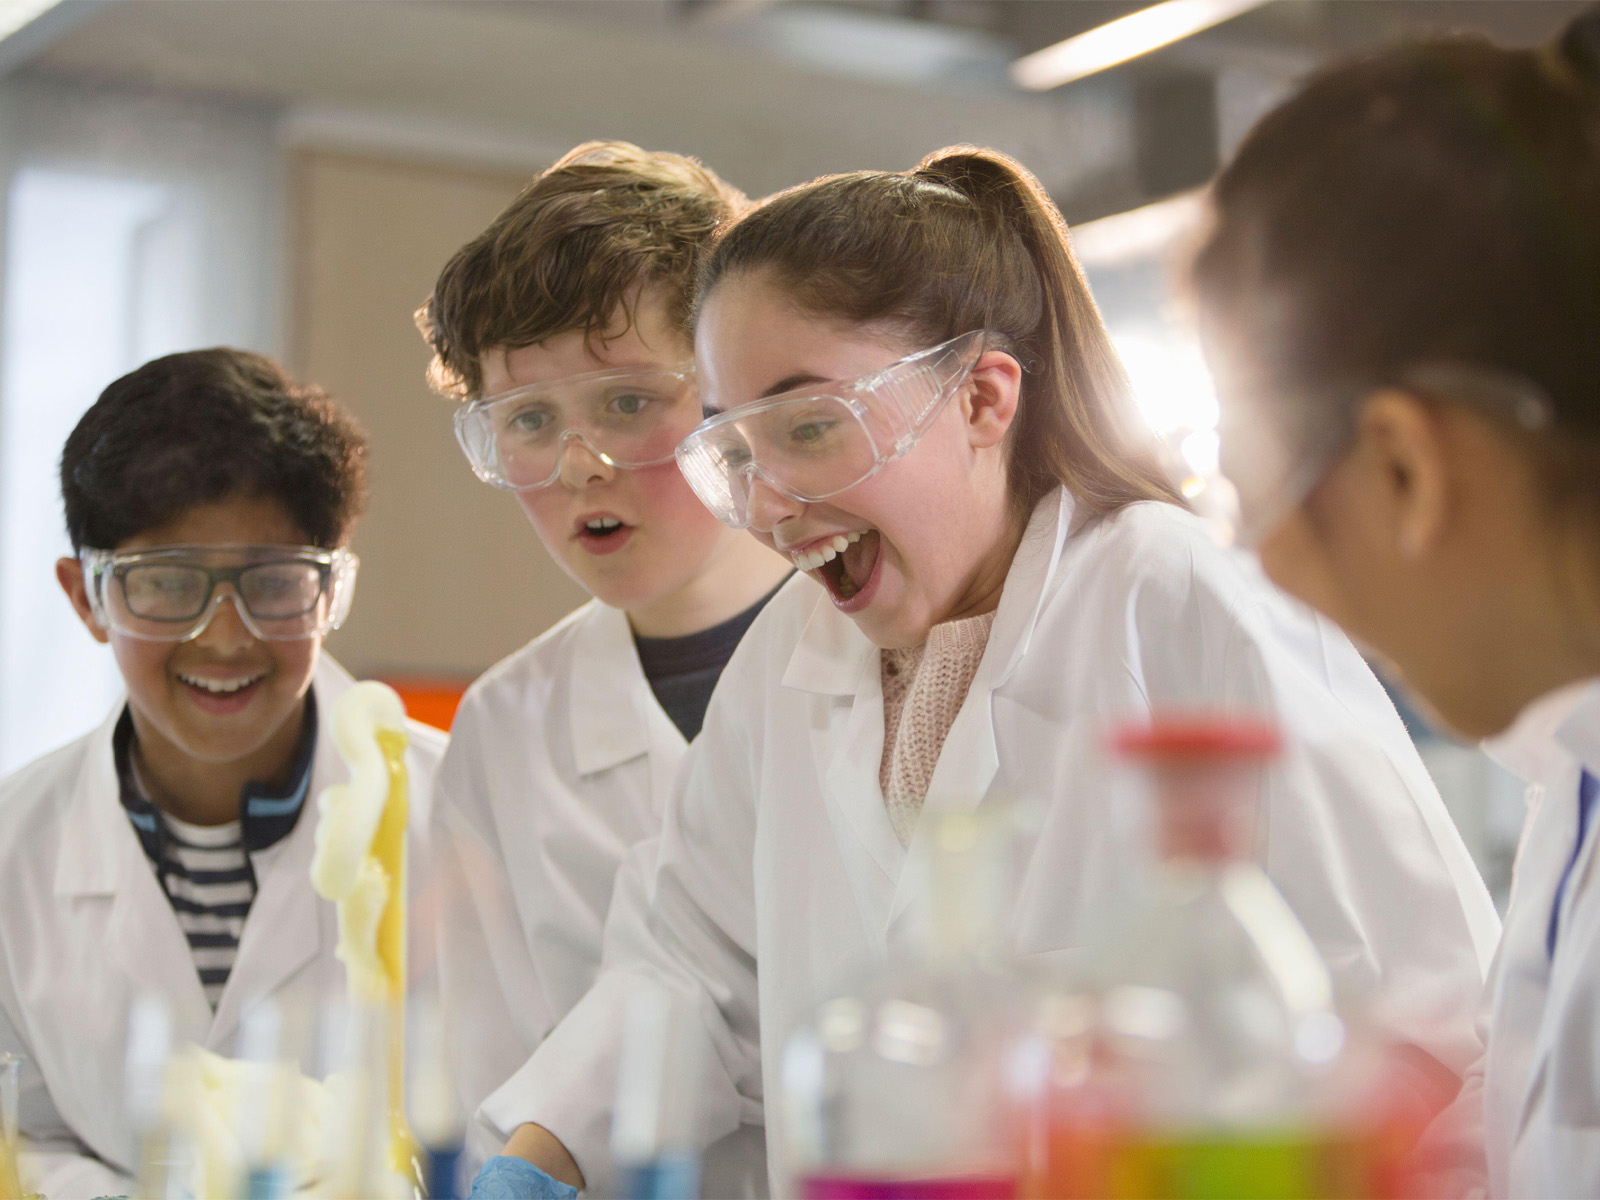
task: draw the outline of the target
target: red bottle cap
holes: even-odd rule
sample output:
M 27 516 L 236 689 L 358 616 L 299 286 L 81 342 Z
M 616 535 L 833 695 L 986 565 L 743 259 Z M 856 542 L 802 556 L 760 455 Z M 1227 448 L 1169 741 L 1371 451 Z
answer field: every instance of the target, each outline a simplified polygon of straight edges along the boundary
M 1254 759 L 1271 758 L 1281 749 L 1281 736 L 1275 726 L 1259 718 L 1177 713 L 1155 715 L 1150 721 L 1125 725 L 1113 732 L 1110 739 L 1111 749 L 1122 757 L 1160 761 Z

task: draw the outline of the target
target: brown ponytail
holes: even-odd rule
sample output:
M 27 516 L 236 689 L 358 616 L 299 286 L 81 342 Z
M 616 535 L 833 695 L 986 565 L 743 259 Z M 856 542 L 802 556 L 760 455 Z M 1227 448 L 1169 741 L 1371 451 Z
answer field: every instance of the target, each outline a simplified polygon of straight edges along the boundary
M 920 349 L 977 328 L 989 330 L 1026 368 L 1018 414 L 1009 435 L 1008 486 L 1015 509 L 1023 516 L 1054 488 L 1065 485 L 1087 509 L 1104 514 L 1140 499 L 1182 503 L 1133 411 L 1130 387 L 1070 247 L 1065 223 L 1037 180 L 1022 165 L 994 150 L 958 146 L 932 154 L 912 173 L 861 172 L 824 178 L 776 195 L 730 228 L 704 265 L 697 294 L 703 299 L 724 275 L 764 271 L 804 310 L 856 323 L 888 326 Z

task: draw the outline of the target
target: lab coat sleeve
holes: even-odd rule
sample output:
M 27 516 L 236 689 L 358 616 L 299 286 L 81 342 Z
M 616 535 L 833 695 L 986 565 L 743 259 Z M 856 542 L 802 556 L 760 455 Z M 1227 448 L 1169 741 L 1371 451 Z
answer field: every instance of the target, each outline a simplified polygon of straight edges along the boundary
M 133 1180 L 93 1155 L 67 1128 L 58 1112 L 20 1034 L 4 1003 L 0 1003 L 0 1054 L 13 1053 L 22 1058 L 19 1098 L 20 1165 L 25 1188 L 32 1188 L 48 1200 L 90 1200 L 95 1197 L 132 1194 Z
M 747 701 L 725 675 L 708 711 L 705 728 L 680 765 L 659 840 L 635 846 L 619 871 L 605 931 L 601 972 L 594 986 L 546 1039 L 526 1065 L 483 1106 L 480 1117 L 502 1137 L 529 1121 L 550 1130 L 576 1159 L 590 1190 L 603 1194 L 613 1175 L 608 1146 L 623 1015 L 630 997 L 644 981 L 664 989 L 697 1014 L 700 1045 L 692 1049 L 703 1070 L 700 1086 L 684 1094 L 698 1106 L 692 1123 L 701 1150 L 744 1123 L 759 1124 L 761 1107 L 752 861 L 755 829 L 754 788 L 739 706 Z
M 1391 702 L 1349 641 L 1328 623 L 1276 598 L 1238 620 L 1230 641 L 1226 679 L 1231 704 L 1274 716 L 1284 731 L 1284 753 L 1268 776 L 1263 843 L 1267 870 L 1309 931 L 1329 966 L 1342 1002 L 1362 1008 L 1385 1035 L 1426 1052 L 1455 1078 L 1438 1074 L 1445 1100 L 1484 1049 L 1479 1020 L 1485 975 L 1500 929 L 1492 902 Z
M 456 1083 L 464 1111 L 472 1114 L 535 1048 L 555 1019 L 518 919 L 515 901 L 507 882 L 518 865 L 506 861 L 504 843 L 495 830 L 483 771 L 484 753 L 479 727 L 465 711 L 435 779 L 429 835 L 437 903 L 439 983 L 443 1007 L 453 1032 Z M 468 1152 L 475 1166 L 499 1150 L 504 1141 L 469 1135 Z

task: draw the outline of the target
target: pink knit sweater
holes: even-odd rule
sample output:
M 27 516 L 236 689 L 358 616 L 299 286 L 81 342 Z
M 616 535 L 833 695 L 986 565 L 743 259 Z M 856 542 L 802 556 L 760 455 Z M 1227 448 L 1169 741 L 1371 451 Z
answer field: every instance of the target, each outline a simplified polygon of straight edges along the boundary
M 983 657 L 995 615 L 991 612 L 935 625 L 924 645 L 906 649 L 881 651 L 881 663 L 885 734 L 880 771 L 880 783 L 888 812 L 901 844 L 909 844 L 943 745 Z

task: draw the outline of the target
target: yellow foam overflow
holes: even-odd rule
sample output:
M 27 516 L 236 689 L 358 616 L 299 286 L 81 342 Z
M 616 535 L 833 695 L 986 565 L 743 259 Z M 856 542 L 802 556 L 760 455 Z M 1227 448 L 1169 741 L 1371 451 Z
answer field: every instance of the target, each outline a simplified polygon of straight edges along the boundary
M 326 788 L 319 799 L 320 819 L 310 877 L 317 892 L 337 904 L 339 924 L 338 957 L 346 964 L 351 1006 L 381 1010 L 387 1043 L 388 1166 L 397 1176 L 410 1176 L 415 1150 L 405 1114 L 406 880 L 408 807 L 408 777 L 404 754 L 409 741 L 403 705 L 395 691 L 380 683 L 367 681 L 352 686 L 336 704 L 333 723 L 336 742 L 351 771 L 349 783 Z

